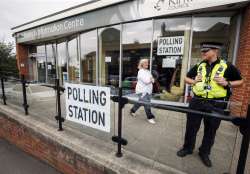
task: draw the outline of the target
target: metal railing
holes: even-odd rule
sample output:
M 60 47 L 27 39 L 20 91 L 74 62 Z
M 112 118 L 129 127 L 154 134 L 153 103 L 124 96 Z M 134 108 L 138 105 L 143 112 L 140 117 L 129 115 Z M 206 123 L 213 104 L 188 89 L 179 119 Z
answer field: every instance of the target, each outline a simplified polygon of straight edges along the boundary
M 22 86 L 22 95 L 23 103 L 22 105 L 24 109 L 25 115 L 29 115 L 28 107 L 29 109 L 27 94 L 26 87 L 27 89 L 27 84 L 28 84 L 32 83 L 26 80 L 24 75 L 20 75 L 21 79 L 17 78 L 8 76 L 9 75 L 13 75 L 17 76 L 16 74 L 6 73 L 5 71 L 4 75 L 2 75 L 0 76 L 1 80 L 2 96 L 3 104 L 6 105 L 7 105 L 7 98 L 5 92 L 5 83 L 3 83 L 7 80 L 10 80 L 18 82 L 20 82 Z M 52 88 L 55 90 L 56 90 L 56 107 L 57 109 L 55 119 L 57 120 L 58 124 L 58 131 L 62 131 L 63 130 L 62 123 L 63 123 L 65 119 L 62 117 L 61 110 L 61 104 L 60 97 L 64 89 L 63 87 L 60 87 L 60 84 L 59 79 L 55 79 L 55 85 L 50 85 L 42 84 L 42 86 L 44 86 Z
M 244 174 L 248 151 L 249 147 L 250 137 L 250 104 L 248 105 L 247 118 L 242 118 L 238 116 L 221 114 L 219 113 L 211 113 L 203 112 L 182 107 L 173 106 L 169 105 L 157 104 L 131 100 L 126 97 L 122 96 L 122 88 L 119 88 L 119 94 L 110 98 L 115 102 L 118 103 L 118 126 L 117 128 L 118 132 L 117 136 L 113 136 L 111 140 L 117 143 L 117 150 L 116 157 L 123 157 L 122 150 L 122 146 L 128 145 L 128 141 L 122 136 L 122 111 L 125 105 L 129 103 L 131 104 L 138 103 L 145 105 L 149 105 L 154 108 L 165 110 L 173 111 L 183 113 L 190 113 L 197 114 L 201 115 L 205 117 L 217 118 L 226 121 L 231 122 L 240 128 L 240 131 L 243 137 L 242 138 L 240 153 L 237 168 L 237 174 Z M 27 98 L 26 87 L 29 82 L 25 80 L 25 76 L 21 74 L 21 79 L 19 79 L 2 75 L 1 78 L 2 98 L 4 106 L 8 104 L 7 99 L 5 93 L 5 89 L 4 80 L 9 79 L 14 80 L 22 84 L 23 101 L 23 107 L 25 112 L 25 116 L 29 114 L 28 110 L 29 106 L 27 103 Z M 63 122 L 65 121 L 61 114 L 61 102 L 60 97 L 65 88 L 60 86 L 59 79 L 55 79 L 55 85 L 44 84 L 43 86 L 47 86 L 56 90 L 56 105 L 57 109 L 56 111 L 57 115 L 55 117 L 58 123 L 58 131 L 63 131 Z
M 28 115 L 28 110 L 29 106 L 27 102 L 27 94 L 26 89 L 27 85 L 29 82 L 25 80 L 25 76 L 23 75 L 21 75 L 21 79 L 16 78 L 14 77 L 10 77 L 5 75 L 1 75 L 1 81 L 2 93 L 2 97 L 4 105 L 7 105 L 6 101 L 7 99 L 5 92 L 5 87 L 4 83 L 6 80 L 10 80 L 18 82 L 20 82 L 22 85 L 23 102 L 23 106 L 25 113 L 25 115 Z M 10 74 L 12 73 L 7 73 Z M 5 72 L 4 74 L 6 74 Z M 14 75 L 16 75 L 15 73 Z
M 131 104 L 140 103 L 138 104 L 144 105 L 148 105 L 154 108 L 184 113 L 198 114 L 204 116 L 204 117 L 217 118 L 222 120 L 231 122 L 236 126 L 238 126 L 243 137 L 242 138 L 240 153 L 237 167 L 237 171 L 236 174 L 244 174 L 245 167 L 247 158 L 250 140 L 250 104 L 248 105 L 248 109 L 246 118 L 239 117 L 239 116 L 224 114 L 203 112 L 191 109 L 174 106 L 158 104 L 151 103 L 131 100 L 123 96 L 122 95 L 122 88 L 119 88 L 119 95 L 117 96 L 113 96 L 112 99 L 113 101 L 118 103 L 118 134 L 117 136 L 113 136 L 112 139 L 116 144 L 117 142 L 117 151 L 116 156 L 118 157 L 122 157 L 122 145 L 127 145 L 127 142 L 128 143 L 126 139 L 122 137 L 122 110 L 126 104 L 130 103 Z

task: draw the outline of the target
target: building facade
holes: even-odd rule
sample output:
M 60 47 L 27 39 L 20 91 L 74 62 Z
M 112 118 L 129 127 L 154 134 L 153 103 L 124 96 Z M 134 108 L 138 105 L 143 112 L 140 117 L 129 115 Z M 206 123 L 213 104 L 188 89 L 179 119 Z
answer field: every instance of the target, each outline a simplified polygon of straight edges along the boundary
M 133 94 L 136 83 L 137 67 L 138 61 L 143 58 L 150 59 L 150 69 L 157 77 L 157 84 L 154 88 L 154 102 L 178 105 L 187 105 L 190 94 L 190 87 L 184 84 L 184 77 L 190 68 L 201 60 L 199 45 L 205 41 L 215 41 L 223 43 L 223 47 L 221 51 L 221 57 L 234 64 L 240 69 L 245 82 L 243 87 L 234 92 L 232 99 L 235 104 L 233 110 L 235 114 L 245 116 L 250 96 L 250 78 L 250 7 L 249 0 L 154 0 L 150 1 L 140 0 L 120 0 L 116 1 L 95 1 L 74 7 L 12 28 L 13 35 L 16 39 L 16 45 L 18 64 L 21 73 L 26 75 L 29 80 L 40 83 L 54 83 L 54 78 L 59 78 L 62 85 L 66 82 L 81 83 L 112 87 L 113 91 L 120 85 L 123 89 L 125 95 Z

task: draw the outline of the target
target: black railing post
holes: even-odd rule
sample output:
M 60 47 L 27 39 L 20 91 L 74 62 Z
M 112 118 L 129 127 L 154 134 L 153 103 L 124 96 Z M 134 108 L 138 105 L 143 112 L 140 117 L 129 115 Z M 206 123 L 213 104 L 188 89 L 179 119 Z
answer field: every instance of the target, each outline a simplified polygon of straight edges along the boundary
M 64 120 L 61 116 L 61 107 L 60 92 L 60 84 L 59 79 L 56 79 L 56 84 L 57 98 L 57 113 L 56 120 L 58 120 L 59 126 L 58 132 L 59 131 L 63 131 L 62 124 L 62 123 Z
M 250 140 L 250 105 L 249 103 L 248 108 L 246 122 L 244 124 L 241 128 L 241 132 L 243 136 L 242 139 L 241 147 L 240 152 L 237 168 L 237 170 L 236 174 L 244 174 L 245 167 L 248 153 L 249 146 Z
M 119 87 L 119 92 L 118 96 L 113 96 L 112 99 L 114 102 L 118 102 L 118 135 L 112 137 L 112 141 L 116 142 L 118 145 L 118 149 L 116 155 L 118 157 L 122 157 L 122 151 L 121 149 L 122 145 L 127 145 L 127 140 L 122 137 L 122 110 L 125 105 L 126 104 L 128 103 L 128 99 L 123 97 L 122 96 L 122 89 L 123 88 Z
M 6 99 L 4 85 L 4 77 L 1 77 L 1 82 L 2 92 L 2 96 L 4 105 L 6 105 Z
M 119 94 L 118 98 L 119 96 L 118 111 L 118 139 L 121 139 L 122 137 L 122 107 L 123 109 L 122 102 L 122 89 L 123 88 L 119 87 Z M 122 145 L 120 140 L 118 143 L 118 150 L 116 156 L 118 157 L 122 157 L 121 146 Z
M 27 100 L 26 87 L 26 83 L 25 76 L 23 75 L 21 75 L 22 90 L 23 92 L 23 106 L 25 111 L 25 115 L 28 115 L 28 109 L 29 105 L 27 104 Z

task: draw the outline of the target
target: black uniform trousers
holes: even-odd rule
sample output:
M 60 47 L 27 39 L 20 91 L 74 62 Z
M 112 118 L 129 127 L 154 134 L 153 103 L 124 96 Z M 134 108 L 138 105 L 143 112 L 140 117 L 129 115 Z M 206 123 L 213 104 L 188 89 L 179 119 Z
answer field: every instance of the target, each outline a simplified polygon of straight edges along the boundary
M 209 117 L 205 117 L 201 115 L 197 114 L 192 114 L 188 113 L 187 116 L 186 131 L 185 135 L 184 146 L 183 148 L 191 151 L 194 149 L 196 140 L 196 136 L 201 124 L 202 119 L 203 119 L 204 125 L 204 134 L 203 138 L 202 143 L 199 149 L 199 152 L 203 154 L 209 155 L 211 151 L 211 149 L 214 143 L 215 139 L 216 132 L 220 125 L 221 120 L 217 118 Z M 190 102 L 189 107 L 191 109 L 197 110 L 205 112 L 213 112 L 214 109 L 219 109 L 223 110 L 225 107 L 225 103 L 217 103 L 211 100 L 208 100 L 194 97 Z

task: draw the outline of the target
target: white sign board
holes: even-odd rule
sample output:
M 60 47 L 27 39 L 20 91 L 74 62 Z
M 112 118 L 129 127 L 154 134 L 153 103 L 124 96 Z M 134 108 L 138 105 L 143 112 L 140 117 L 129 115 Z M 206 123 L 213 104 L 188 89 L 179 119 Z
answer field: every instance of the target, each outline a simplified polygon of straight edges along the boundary
M 111 62 L 111 58 L 112 57 L 109 56 L 105 57 L 105 61 L 106 63 L 110 63 Z
M 162 68 L 175 68 L 176 66 L 176 60 L 180 57 L 176 56 L 167 56 L 167 57 L 163 59 L 162 66 Z
M 157 55 L 183 55 L 184 49 L 184 36 L 176 36 L 174 37 L 160 37 L 158 38 Z
M 51 70 L 52 69 L 52 65 L 48 65 L 48 70 Z
M 106 87 L 101 87 L 86 85 L 77 84 L 65 83 L 66 95 L 65 97 L 66 101 L 66 119 L 86 126 L 101 130 L 106 132 L 110 132 L 110 88 Z

